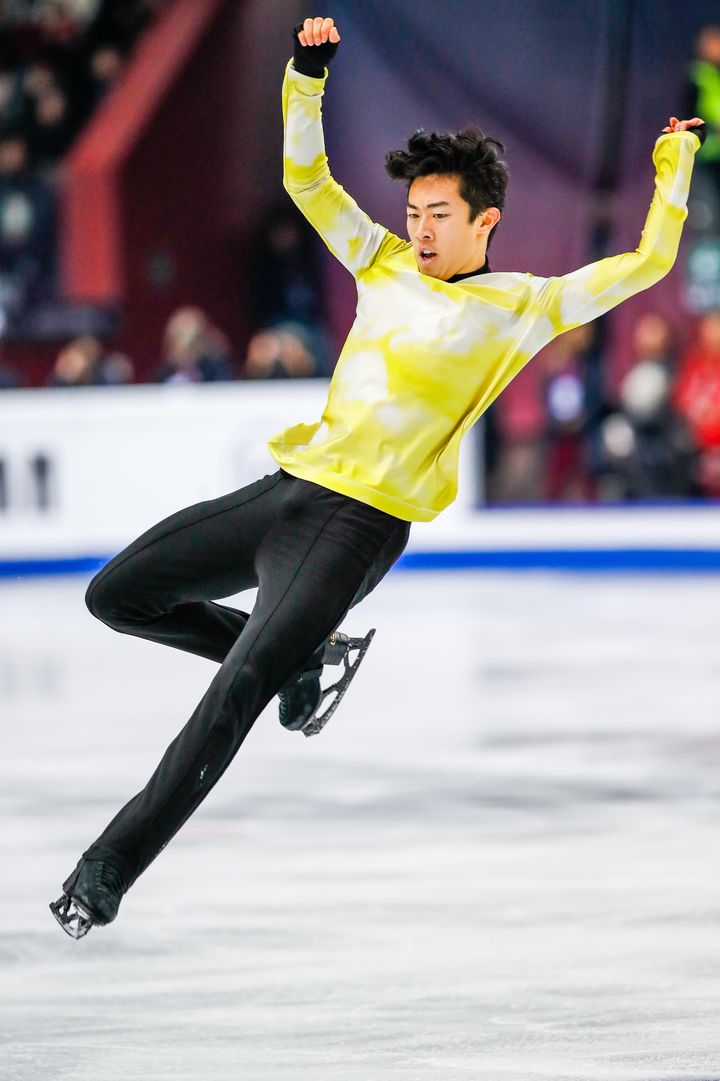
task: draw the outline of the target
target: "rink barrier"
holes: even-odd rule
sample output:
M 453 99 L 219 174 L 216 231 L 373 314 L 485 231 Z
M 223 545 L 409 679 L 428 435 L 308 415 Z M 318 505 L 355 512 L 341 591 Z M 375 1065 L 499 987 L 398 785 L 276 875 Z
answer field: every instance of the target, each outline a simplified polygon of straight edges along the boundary
M 89 575 L 155 523 L 181 508 L 233 491 L 278 468 L 267 450 L 266 437 L 289 423 L 321 417 L 327 394 L 326 380 L 293 380 L 202 385 L 20 390 L 0 394 L 0 575 L 4 580 L 68 574 Z M 470 431 L 463 442 L 457 499 L 435 521 L 414 523 L 400 570 L 445 571 L 453 570 L 710 574 L 720 572 L 720 502 L 623 506 L 477 507 L 480 447 L 478 429 Z
M 91 556 L 87 557 L 60 558 L 56 559 L 30 559 L 4 560 L 0 561 L 0 579 L 21 579 L 29 577 L 41 577 L 80 574 L 94 574 L 108 562 L 108 557 Z
M 619 549 L 610 549 L 449 550 L 405 552 L 393 569 L 403 571 L 493 570 L 504 571 L 548 571 L 586 573 L 602 573 L 703 574 L 720 573 L 720 549 Z M 68 558 L 0 560 L 0 579 L 23 579 L 33 577 L 94 574 L 108 562 L 109 556 L 85 556 Z
M 398 564 L 402 570 L 515 570 L 519 571 L 548 570 L 571 572 L 720 573 L 720 550 L 676 549 L 628 549 L 549 549 L 441 551 L 422 551 L 405 553 Z

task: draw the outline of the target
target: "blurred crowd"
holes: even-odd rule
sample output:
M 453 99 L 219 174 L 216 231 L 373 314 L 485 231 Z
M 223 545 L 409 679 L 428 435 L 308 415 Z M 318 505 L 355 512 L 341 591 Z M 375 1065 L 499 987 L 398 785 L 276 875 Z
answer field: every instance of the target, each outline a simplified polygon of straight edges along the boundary
M 707 140 L 697 155 L 689 206 L 687 249 L 700 257 L 689 259 L 685 292 L 691 310 L 683 313 L 688 331 L 680 342 L 666 316 L 649 309 L 632 328 L 632 365 L 614 387 L 608 375 L 615 367 L 604 343 L 608 324 L 582 326 L 562 336 L 542 357 L 542 431 L 539 437 L 516 444 L 501 441 L 492 417 L 485 430 L 489 496 L 500 501 L 538 499 L 548 502 L 720 498 L 720 24 L 700 28 L 688 67 L 682 116 L 704 118 L 708 129 Z
M 163 0 L 14 0 L 0 0 L 0 331 L 32 305 L 51 299 L 56 294 L 55 185 L 60 162 L 100 101 L 116 81 L 140 33 L 152 19 Z
M 540 369 L 540 418 L 522 416 L 509 423 L 503 418 L 502 405 L 492 407 L 485 417 L 482 453 L 485 481 L 485 498 L 490 502 L 596 502 L 720 497 L 720 24 L 707 24 L 697 32 L 680 110 L 682 118 L 702 117 L 709 133 L 696 159 L 688 207 L 684 291 L 683 340 L 679 341 L 671 323 L 660 312 L 649 310 L 632 327 L 632 365 L 618 380 L 615 359 L 606 345 L 610 315 L 601 325 L 584 325 L 564 335 L 536 359 Z
M 487 501 L 604 502 L 685 498 L 720 498 L 720 25 L 701 28 L 689 66 L 683 115 L 704 117 L 709 135 L 698 157 L 689 213 L 689 244 L 717 244 L 717 292 L 705 290 L 676 325 L 651 305 L 631 328 L 632 362 L 621 377 L 607 345 L 607 324 L 581 326 L 562 336 L 538 357 L 541 419 L 530 437 L 517 438 L 502 420 L 502 405 L 491 407 L 482 424 Z M 52 185 L 59 161 L 92 111 L 117 78 L 136 39 L 164 0 L 31 0 L 6 6 L 0 22 L 0 314 L 52 287 L 54 211 Z M 252 240 L 253 272 L 249 302 L 253 322 L 246 343 L 233 342 L 206 311 L 190 303 L 170 314 L 152 371 L 142 370 L 142 381 L 169 384 L 205 383 L 225 380 L 306 378 L 331 375 L 335 355 L 325 321 L 319 247 L 316 235 L 291 204 L 284 200 L 270 207 Z M 119 386 L 141 379 L 132 358 L 94 337 L 83 336 L 61 346 L 46 384 L 54 387 Z M 0 389 L 21 386 L 19 374 L 0 361 Z M 682 340 L 673 327 L 683 325 Z
M 205 312 L 193 305 L 178 308 L 167 322 L 159 360 L 149 381 L 166 384 L 206 383 L 244 378 L 251 379 L 306 378 L 328 373 L 319 371 L 320 357 L 325 356 L 320 330 L 300 323 L 282 322 L 257 331 L 250 337 L 244 358 L 241 362 L 234 353 L 227 337 Z M 46 385 L 53 387 L 115 386 L 131 384 L 137 381 L 136 365 L 127 354 L 109 348 L 95 336 L 81 336 L 60 348 Z M 18 374 L 10 365 L 0 363 L 0 390 L 18 388 L 21 384 Z
M 720 497 L 720 311 L 700 316 L 688 340 L 682 347 L 665 315 L 650 310 L 638 319 L 632 331 L 632 363 L 614 392 L 607 392 L 603 377 L 608 365 L 594 324 L 583 325 L 561 336 L 542 358 L 543 427 L 539 437 L 492 446 L 493 424 L 488 424 L 489 495 L 492 501 L 599 502 Z
M 670 321 L 660 312 L 648 311 L 637 320 L 632 332 L 632 363 L 613 392 L 606 387 L 607 357 L 599 342 L 596 324 L 586 324 L 564 334 L 540 356 L 543 431 L 529 439 L 519 440 L 499 434 L 493 406 L 485 418 L 485 463 L 488 475 L 487 495 L 490 502 L 599 502 L 691 498 L 720 498 L 720 311 L 707 313 L 696 320 L 685 342 L 680 343 Z M 242 379 L 287 379 L 329 374 L 320 325 L 287 320 L 273 322 L 252 334 L 243 354 L 236 354 L 224 332 L 199 307 L 185 306 L 174 312 L 167 323 L 152 382 L 175 385 Z M 53 387 L 116 386 L 134 383 L 138 375 L 131 357 L 108 348 L 97 338 L 85 336 L 62 346 L 46 384 Z M 0 365 L 0 389 L 19 385 L 15 373 Z

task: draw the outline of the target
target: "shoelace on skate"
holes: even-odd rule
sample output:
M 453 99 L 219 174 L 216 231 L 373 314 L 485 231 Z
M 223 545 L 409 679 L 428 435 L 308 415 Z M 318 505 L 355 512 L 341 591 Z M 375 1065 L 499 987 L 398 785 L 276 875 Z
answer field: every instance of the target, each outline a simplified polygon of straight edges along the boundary
M 123 891 L 121 878 L 119 872 L 111 865 L 101 861 L 96 871 L 98 889 L 105 891 L 114 900 L 118 895 L 122 896 Z

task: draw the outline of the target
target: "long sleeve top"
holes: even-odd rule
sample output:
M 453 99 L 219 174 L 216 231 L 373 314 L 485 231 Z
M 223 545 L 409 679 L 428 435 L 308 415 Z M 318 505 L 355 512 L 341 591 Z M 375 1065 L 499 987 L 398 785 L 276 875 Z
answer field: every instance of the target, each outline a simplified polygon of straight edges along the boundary
M 357 315 L 338 360 L 321 419 L 288 428 L 269 441 L 270 452 L 284 471 L 356 499 L 407 521 L 430 521 L 456 497 L 459 447 L 463 435 L 531 358 L 557 335 L 597 317 L 662 278 L 674 264 L 684 219 L 694 155 L 701 142 L 693 132 L 663 134 L 654 145 L 655 193 L 637 250 L 607 258 L 560 277 L 541 278 L 530 273 L 485 272 L 448 283 L 420 272 L 411 243 L 371 220 L 330 174 L 324 144 L 321 110 L 325 79 L 305 76 L 288 63 L 282 96 L 285 125 L 284 181 L 287 191 L 336 257 L 355 276 L 358 293 Z

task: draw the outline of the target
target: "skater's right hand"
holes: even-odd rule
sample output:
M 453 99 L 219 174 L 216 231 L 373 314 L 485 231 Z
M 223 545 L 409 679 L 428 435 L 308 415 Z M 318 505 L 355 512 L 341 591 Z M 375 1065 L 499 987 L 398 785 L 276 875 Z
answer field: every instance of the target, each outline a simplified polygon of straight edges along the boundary
M 680 120 L 674 116 L 669 118 L 668 125 L 662 129 L 664 133 L 678 133 L 688 130 L 692 130 L 698 135 L 701 145 L 704 143 L 707 133 L 707 128 L 704 120 L 698 117 L 687 120 Z
M 324 77 L 326 65 L 329 65 L 336 52 L 340 36 L 332 18 L 315 17 L 306 19 L 294 28 L 294 50 L 293 63 L 296 70 L 303 74 L 318 78 Z

